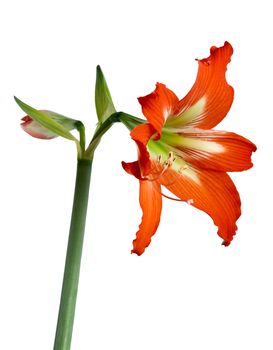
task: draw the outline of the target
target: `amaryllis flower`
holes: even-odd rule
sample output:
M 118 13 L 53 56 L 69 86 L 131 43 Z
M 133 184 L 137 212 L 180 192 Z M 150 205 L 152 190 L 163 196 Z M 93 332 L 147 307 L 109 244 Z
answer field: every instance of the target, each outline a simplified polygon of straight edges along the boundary
M 215 47 L 211 48 L 209 57 L 198 61 L 199 67 L 196 81 L 187 95 L 181 100 L 163 84 L 157 83 L 155 91 L 148 95 L 138 99 L 148 123 L 136 126 L 131 132 L 131 136 L 138 146 L 138 160 L 131 163 L 123 163 L 124 170 L 138 178 L 140 185 L 140 203 L 143 213 L 142 221 L 133 244 L 132 252 L 141 255 L 150 243 L 152 236 L 156 231 L 159 224 L 162 206 L 162 184 L 179 199 L 209 214 L 218 228 L 218 234 L 223 240 L 223 245 L 228 246 L 232 240 L 237 230 L 236 222 L 241 213 L 240 204 L 240 198 L 235 186 L 226 172 L 247 170 L 252 167 L 251 154 L 257 149 L 254 144 L 242 136 L 229 132 L 212 130 L 227 114 L 232 104 L 234 93 L 233 88 L 227 84 L 225 74 L 227 65 L 230 61 L 233 50 L 229 43 L 225 42 L 224 46 L 219 48 Z

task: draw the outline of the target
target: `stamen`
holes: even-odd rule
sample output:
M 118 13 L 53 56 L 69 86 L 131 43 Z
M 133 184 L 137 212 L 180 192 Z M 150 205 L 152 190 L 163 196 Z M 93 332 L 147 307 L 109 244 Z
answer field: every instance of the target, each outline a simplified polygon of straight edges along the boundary
M 184 171 L 190 168 L 189 167 L 186 163 L 185 165 L 181 167 L 178 171 L 178 172 L 182 174 L 183 172 Z
M 149 176 L 143 178 L 143 180 L 155 181 L 159 179 L 173 164 L 175 160 L 174 153 L 175 152 L 170 151 L 168 157 L 163 163 L 163 169 L 157 174 L 155 174 L 156 176 L 152 178 Z M 162 158 L 162 155 L 159 155 L 158 158 L 159 163 Z
M 194 200 L 193 199 L 183 200 L 179 198 L 177 198 L 171 197 L 161 192 L 161 195 L 166 198 L 172 200 L 176 201 L 185 202 L 190 205 L 194 203 Z
M 180 201 L 183 202 L 184 200 L 177 198 L 171 197 L 167 195 L 165 195 L 165 194 L 161 192 L 161 195 L 166 198 L 172 200 L 176 201 Z
M 164 166 L 164 168 L 157 174 L 156 175 L 154 178 L 152 178 L 149 176 L 143 178 L 144 180 L 155 181 L 159 179 L 166 171 L 169 167 L 168 166 Z
M 172 165 L 175 159 L 174 154 L 174 152 L 172 151 L 170 151 L 168 157 L 168 158 L 164 163 L 165 165 L 170 166 Z

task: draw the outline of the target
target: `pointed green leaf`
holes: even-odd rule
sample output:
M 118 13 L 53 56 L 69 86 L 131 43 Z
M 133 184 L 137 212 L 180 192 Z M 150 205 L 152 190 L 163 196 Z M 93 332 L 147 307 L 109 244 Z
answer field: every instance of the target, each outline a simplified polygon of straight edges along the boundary
M 71 121 L 72 119 L 65 117 L 53 112 L 49 113 L 55 118 L 50 117 L 48 111 L 45 112 L 37 110 L 21 101 L 16 97 L 14 97 L 15 101 L 24 112 L 43 127 L 51 131 L 52 133 L 70 140 L 77 141 L 77 139 L 69 132 Z M 61 119 L 63 121 L 64 117 L 66 119 L 65 123 L 60 123 Z
M 95 87 L 95 101 L 97 114 L 99 121 L 99 122 L 103 123 L 106 119 L 114 113 L 116 112 L 109 89 L 106 82 L 105 78 L 101 69 L 100 66 L 97 66 L 96 86 Z

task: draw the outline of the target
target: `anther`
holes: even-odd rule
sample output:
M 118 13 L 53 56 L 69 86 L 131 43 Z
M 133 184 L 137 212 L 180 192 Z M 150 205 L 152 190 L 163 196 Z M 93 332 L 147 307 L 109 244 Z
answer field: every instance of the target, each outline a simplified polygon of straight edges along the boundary
M 178 171 L 180 173 L 184 173 L 182 172 L 186 170 L 189 169 L 189 167 L 186 163 L 185 165 L 181 167 Z
M 150 181 L 155 181 L 161 177 L 172 165 L 175 160 L 174 153 L 175 152 L 170 151 L 168 156 L 167 160 L 166 160 L 162 163 L 163 167 L 163 169 L 158 173 L 153 175 L 157 175 L 152 178 L 149 176 L 144 179 L 146 179 Z M 162 157 L 161 155 L 158 155 L 157 159 L 159 163 L 161 161 Z
M 170 151 L 168 157 L 169 158 L 165 161 L 165 165 L 168 167 L 170 167 L 173 163 L 175 159 L 174 154 L 174 152 Z

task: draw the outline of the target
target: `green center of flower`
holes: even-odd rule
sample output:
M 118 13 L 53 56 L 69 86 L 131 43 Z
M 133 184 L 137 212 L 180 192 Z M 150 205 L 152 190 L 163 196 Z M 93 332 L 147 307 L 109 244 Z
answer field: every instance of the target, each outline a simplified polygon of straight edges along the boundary
M 166 132 L 163 132 L 160 140 L 156 141 L 154 140 L 150 140 L 147 145 L 148 150 L 150 154 L 151 159 L 161 164 L 163 168 L 163 170 L 157 178 L 163 175 L 168 169 L 172 169 L 181 175 L 189 177 L 196 182 L 200 182 L 197 174 L 191 166 L 183 159 L 183 155 L 181 151 L 172 144 L 172 136 L 178 136 L 176 135 L 172 135 Z

